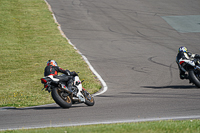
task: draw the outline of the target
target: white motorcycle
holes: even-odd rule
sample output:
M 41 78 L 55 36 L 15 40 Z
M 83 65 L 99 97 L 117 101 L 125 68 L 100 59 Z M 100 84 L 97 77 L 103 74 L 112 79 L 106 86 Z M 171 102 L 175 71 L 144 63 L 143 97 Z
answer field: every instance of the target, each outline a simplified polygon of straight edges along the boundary
M 188 60 L 184 60 L 184 59 L 180 61 L 179 62 L 180 65 L 182 70 L 188 73 L 188 77 L 190 81 L 190 83 L 196 84 L 194 85 L 199 88 L 200 88 L 200 63 L 199 59 Z
M 44 84 L 44 89 L 50 93 L 51 92 L 52 97 L 54 100 L 60 107 L 65 108 L 69 108 L 75 103 L 84 103 L 89 106 L 93 106 L 95 102 L 93 97 L 87 90 L 82 87 L 82 82 L 84 81 L 81 82 L 78 76 L 78 74 L 76 74 L 75 78 L 74 76 L 74 81 L 73 86 L 71 90 L 72 90 L 72 92 L 68 90 L 67 85 L 66 83 L 60 83 L 58 78 L 53 78 L 53 76 L 49 76 L 41 78 L 41 83 Z

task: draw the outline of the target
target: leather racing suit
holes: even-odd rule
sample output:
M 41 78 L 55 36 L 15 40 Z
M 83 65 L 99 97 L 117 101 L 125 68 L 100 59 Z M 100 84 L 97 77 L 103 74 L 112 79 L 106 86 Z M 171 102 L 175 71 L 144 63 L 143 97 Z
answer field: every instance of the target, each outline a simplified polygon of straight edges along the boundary
M 48 65 L 50 66 L 46 66 L 44 72 L 44 76 L 48 76 L 52 75 L 54 79 L 55 78 L 59 79 L 59 82 L 64 83 L 62 82 L 67 82 L 67 85 L 69 86 L 67 86 L 70 91 L 71 91 L 71 90 L 73 83 L 73 76 L 75 76 L 75 72 L 70 72 L 69 70 L 65 70 L 57 66 Z M 58 75 L 58 72 L 60 72 L 64 74 L 65 75 Z

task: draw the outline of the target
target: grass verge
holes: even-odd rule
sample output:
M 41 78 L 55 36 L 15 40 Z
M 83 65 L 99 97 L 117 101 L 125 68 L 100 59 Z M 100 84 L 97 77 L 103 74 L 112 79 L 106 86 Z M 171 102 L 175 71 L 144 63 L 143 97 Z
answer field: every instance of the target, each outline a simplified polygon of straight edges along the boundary
M 0 65 L 0 107 L 7 106 L 21 107 L 39 105 L 46 104 L 54 102 L 51 97 L 49 93 L 42 91 L 43 86 L 39 79 L 43 77 L 44 69 L 46 63 L 49 59 L 53 59 L 57 61 L 58 65 L 64 69 L 68 69 L 72 71 L 76 71 L 80 72 L 80 79 L 84 79 L 83 87 L 87 89 L 91 93 L 97 92 L 101 88 L 101 84 L 95 77 L 89 69 L 87 65 L 80 55 L 74 49 L 60 33 L 57 27 L 58 26 L 54 21 L 50 11 L 44 0 L 1 0 L 0 4 L 0 60 L 1 58 Z
M 66 127 L 56 128 L 33 129 L 31 129 L 13 130 L 1 131 L 4 133 L 41 133 L 39 132 L 46 133 L 58 133 L 56 132 L 63 133 L 76 133 L 74 132 L 81 133 L 199 133 L 200 131 L 200 120 L 193 120 L 177 121 L 169 120 L 167 121 L 162 121 L 144 122 L 128 123 L 108 124 L 93 125 L 83 126 Z
M 46 3 L 42 0 L 1 0 L 0 3 L 0 57 L 0 65 L 0 106 L 12 106 L 19 107 L 46 104 L 54 102 L 49 94 L 46 92 L 41 91 L 42 85 L 39 78 L 43 77 L 43 71 L 48 59 L 53 59 L 57 61 L 60 67 L 71 70 L 80 71 L 80 79 L 85 79 L 83 86 L 91 93 L 98 91 L 101 87 L 99 81 L 95 79 L 95 77 L 89 69 L 87 65 L 82 59 L 80 55 L 74 50 L 72 46 L 68 44 L 67 40 L 61 36 L 53 19 L 51 13 L 48 9 Z M 74 132 L 91 133 L 122 133 L 120 132 L 128 133 L 141 132 L 150 133 L 171 132 L 176 133 L 200 132 L 200 120 L 191 120 L 189 121 L 166 121 L 152 122 L 130 123 L 98 125 L 81 126 L 56 128 L 12 130 L 2 131 L 0 132 L 11 133 L 16 133 L 20 132 L 33 133 L 41 132 L 50 133 L 58 132 L 69 133 Z

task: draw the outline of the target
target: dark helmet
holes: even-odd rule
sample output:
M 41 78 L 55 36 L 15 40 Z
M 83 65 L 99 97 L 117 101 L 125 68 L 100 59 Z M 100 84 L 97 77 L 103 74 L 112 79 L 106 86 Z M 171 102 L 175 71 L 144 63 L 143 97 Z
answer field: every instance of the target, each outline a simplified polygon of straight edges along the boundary
M 183 46 L 179 48 L 178 51 L 179 52 L 187 52 L 187 48 Z
M 50 60 L 47 62 L 47 66 L 51 65 L 54 66 L 58 66 L 56 61 L 54 60 Z

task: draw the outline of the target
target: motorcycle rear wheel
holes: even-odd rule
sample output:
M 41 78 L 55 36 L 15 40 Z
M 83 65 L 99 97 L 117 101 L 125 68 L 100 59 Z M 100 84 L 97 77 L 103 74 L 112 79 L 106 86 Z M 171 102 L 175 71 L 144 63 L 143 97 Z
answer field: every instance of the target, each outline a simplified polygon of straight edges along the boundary
M 191 82 L 195 84 L 196 87 L 200 88 L 200 79 L 196 76 L 197 72 L 196 74 L 193 70 L 190 70 L 189 73 L 189 78 Z
M 58 88 L 53 88 L 51 93 L 52 97 L 54 100 L 60 107 L 65 108 L 70 108 L 72 105 L 72 101 L 70 97 L 71 96 L 66 96 L 62 95 L 64 94 L 63 90 L 62 90 Z

